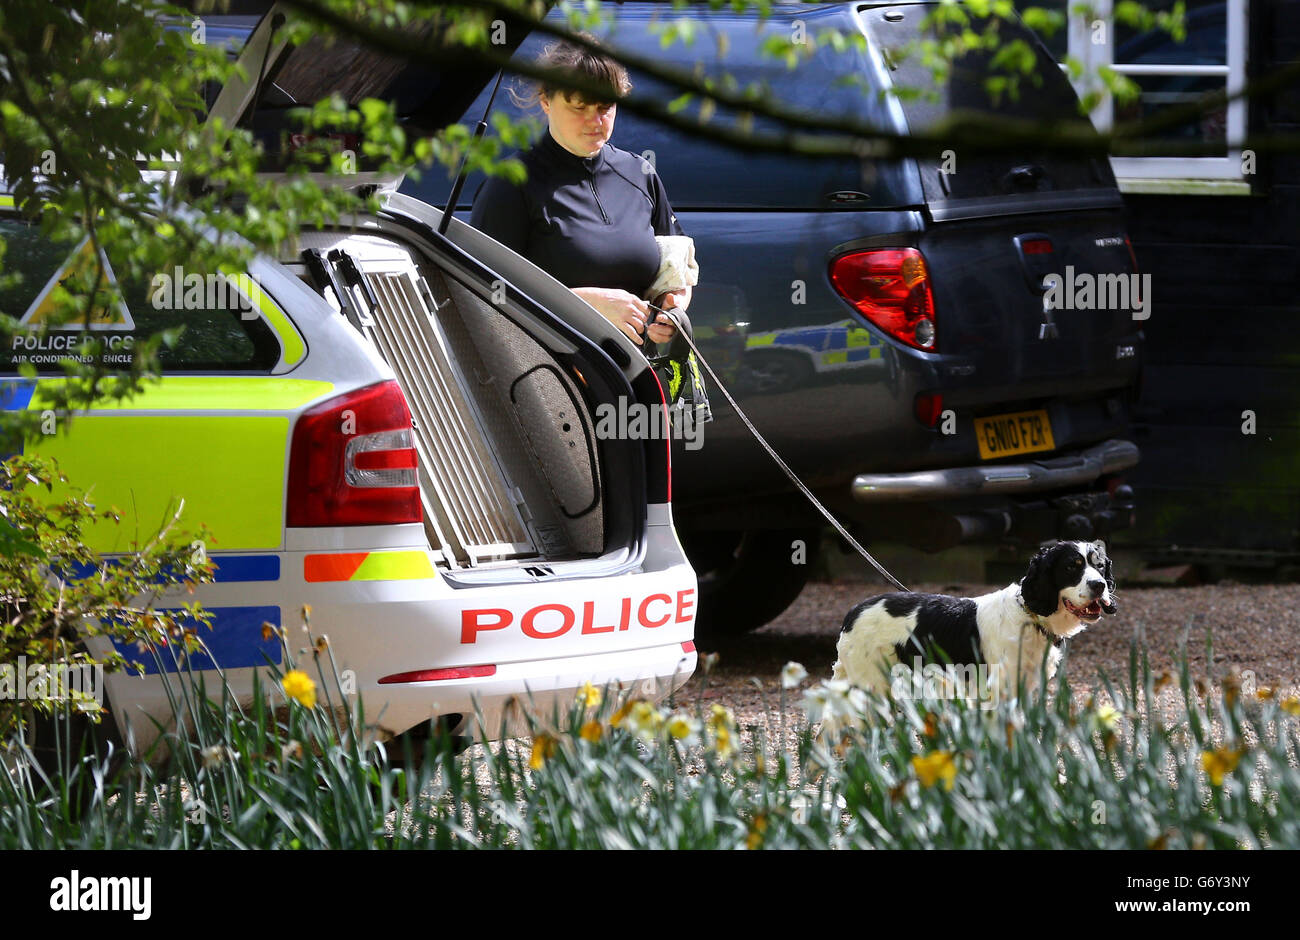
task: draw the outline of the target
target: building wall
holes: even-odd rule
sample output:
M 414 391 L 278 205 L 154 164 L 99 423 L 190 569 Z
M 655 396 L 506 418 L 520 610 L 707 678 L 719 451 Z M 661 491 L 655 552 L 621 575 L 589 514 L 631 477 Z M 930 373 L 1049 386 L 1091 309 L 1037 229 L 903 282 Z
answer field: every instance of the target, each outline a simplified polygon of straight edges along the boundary
M 1155 547 L 1174 545 L 1280 552 L 1300 552 L 1300 153 L 1267 153 L 1259 151 L 1250 196 L 1128 195 L 1130 231 L 1140 270 L 1151 273 L 1152 313 L 1148 324 L 1143 396 L 1137 413 L 1136 439 L 1143 451 L 1143 463 L 1131 477 L 1139 496 L 1139 527 L 1123 541 Z M 1253 81 L 1300 60 L 1300 0 L 1252 0 L 1248 73 Z M 1249 128 L 1252 135 L 1300 134 L 1300 79 L 1273 95 L 1251 103 Z M 1255 413 L 1255 434 L 1243 434 L 1244 412 Z

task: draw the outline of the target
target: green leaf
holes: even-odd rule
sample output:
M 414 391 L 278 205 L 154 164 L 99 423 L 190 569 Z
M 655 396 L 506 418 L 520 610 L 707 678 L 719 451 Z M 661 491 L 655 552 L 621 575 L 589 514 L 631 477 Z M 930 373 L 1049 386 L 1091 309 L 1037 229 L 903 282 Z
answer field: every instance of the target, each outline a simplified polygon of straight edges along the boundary
M 9 524 L 7 520 L 0 520 L 0 556 L 11 558 L 18 556 L 48 561 L 49 555 L 42 547 Z

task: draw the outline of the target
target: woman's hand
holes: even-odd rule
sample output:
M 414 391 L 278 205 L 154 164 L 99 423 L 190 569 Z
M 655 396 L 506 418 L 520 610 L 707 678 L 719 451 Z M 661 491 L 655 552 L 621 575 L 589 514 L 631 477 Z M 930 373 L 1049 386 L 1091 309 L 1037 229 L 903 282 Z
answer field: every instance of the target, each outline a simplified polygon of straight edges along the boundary
M 643 345 L 642 335 L 646 330 L 646 325 L 650 317 L 650 311 L 647 303 L 629 292 L 621 289 L 612 289 L 589 287 L 578 287 L 571 290 L 627 335 L 638 345 Z
M 677 328 L 671 319 L 663 314 L 658 314 L 654 322 L 647 327 L 646 334 L 648 338 L 657 343 L 666 343 L 672 340 Z M 674 309 L 684 312 L 689 304 L 692 296 L 692 288 L 688 286 L 678 290 L 665 293 L 661 298 L 660 306 L 664 309 Z

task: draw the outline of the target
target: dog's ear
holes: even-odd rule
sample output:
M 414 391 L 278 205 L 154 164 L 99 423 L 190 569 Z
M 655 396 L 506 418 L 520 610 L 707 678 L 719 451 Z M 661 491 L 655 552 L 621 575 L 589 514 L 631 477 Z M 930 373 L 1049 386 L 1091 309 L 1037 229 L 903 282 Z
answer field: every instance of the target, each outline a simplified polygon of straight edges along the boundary
M 1107 583 L 1108 587 L 1112 592 L 1115 588 L 1112 571 L 1112 563 L 1107 551 L 1105 542 L 1099 539 L 1094 544 L 1103 563 L 1100 570 Z
M 1059 591 L 1051 576 L 1051 558 L 1055 543 L 1039 550 L 1031 559 L 1026 573 L 1020 582 L 1022 596 L 1027 608 L 1036 615 L 1047 617 L 1055 613 L 1059 605 Z

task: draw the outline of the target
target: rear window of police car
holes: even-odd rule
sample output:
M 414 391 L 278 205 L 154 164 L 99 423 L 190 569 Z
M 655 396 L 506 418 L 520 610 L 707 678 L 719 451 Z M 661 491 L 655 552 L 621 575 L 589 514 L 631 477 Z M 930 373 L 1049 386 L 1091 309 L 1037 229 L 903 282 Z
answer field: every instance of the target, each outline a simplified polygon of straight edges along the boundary
M 186 278 L 186 271 L 162 272 L 150 281 L 128 281 L 121 286 L 126 307 L 92 312 L 93 336 L 104 341 L 105 365 L 122 368 L 130 363 L 134 343 L 170 327 L 184 327 L 174 346 L 160 348 L 159 361 L 163 372 L 268 372 L 280 359 L 279 341 L 263 319 L 251 313 L 251 304 L 221 278 Z M 23 362 L 30 363 L 40 373 L 63 373 L 58 361 L 75 354 L 85 336 L 85 323 L 69 324 L 38 338 L 33 331 L 50 305 L 50 295 L 56 284 L 94 257 L 88 245 L 55 244 L 30 224 L 11 219 L 0 219 L 0 233 L 5 249 L 0 268 L 0 312 L 21 324 L 14 334 L 4 338 L 0 354 L 0 373 L 16 373 Z

